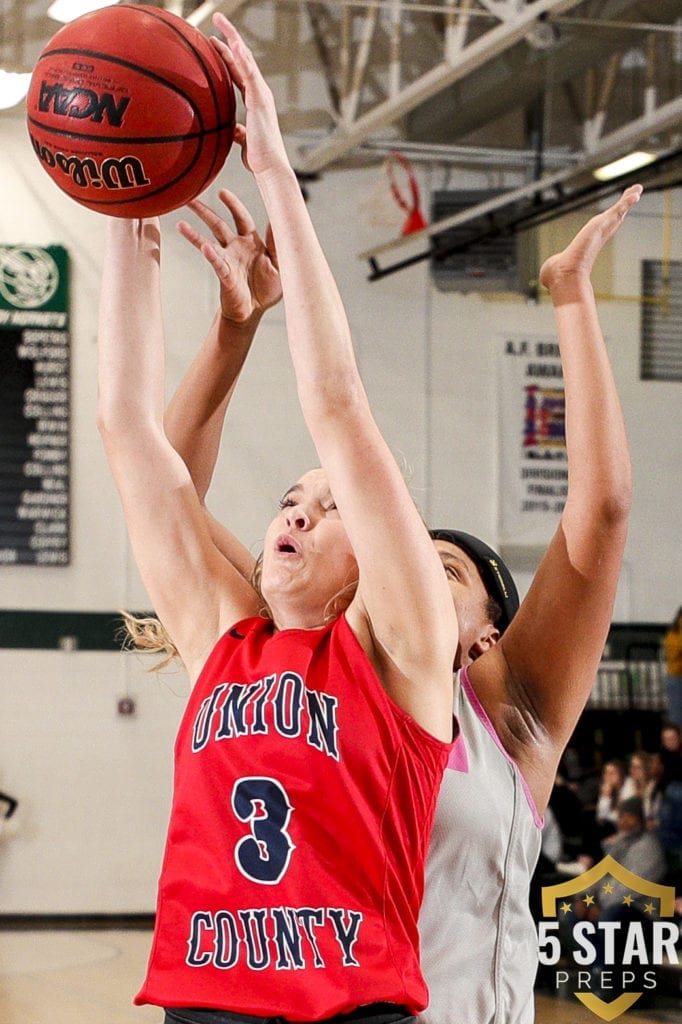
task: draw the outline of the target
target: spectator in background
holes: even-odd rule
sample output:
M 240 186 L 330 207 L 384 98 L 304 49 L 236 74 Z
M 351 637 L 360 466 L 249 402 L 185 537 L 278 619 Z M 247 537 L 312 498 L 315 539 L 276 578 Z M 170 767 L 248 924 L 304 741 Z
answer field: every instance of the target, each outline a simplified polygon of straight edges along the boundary
M 667 711 L 669 720 L 678 726 L 678 743 L 679 741 L 679 729 L 682 725 L 682 606 L 680 606 L 675 617 L 664 636 L 663 641 L 667 675 L 666 680 Z
M 668 881 L 678 887 L 682 878 L 682 751 L 680 741 L 680 729 L 675 723 L 665 722 L 661 730 L 661 748 L 656 756 L 655 765 L 656 780 L 654 793 L 656 801 L 655 810 L 655 822 L 656 832 L 664 848 L 668 867 Z
M 646 829 L 643 803 L 641 797 L 633 796 L 622 801 L 619 809 L 617 833 L 604 841 L 604 852 L 609 854 L 623 867 L 649 882 L 658 883 L 665 879 L 667 872 L 666 859 L 663 848 L 655 832 Z M 637 905 L 637 901 L 627 900 L 631 890 L 615 878 L 609 888 L 601 887 L 598 897 L 600 924 L 608 922 L 638 922 L 643 930 L 647 947 L 650 948 L 652 921 L 649 915 Z M 606 966 L 603 945 L 605 932 L 600 929 L 597 933 L 595 944 L 597 951 L 593 989 L 598 995 L 612 996 L 613 989 L 600 990 L 604 980 L 601 969 Z M 615 952 L 615 963 L 624 963 L 627 929 L 619 929 L 613 933 Z M 646 966 L 636 962 L 628 965 L 636 977 L 632 988 L 644 990 L 643 976 Z M 646 991 L 647 1004 L 651 998 L 651 993 Z M 638 1005 L 644 1005 L 641 997 Z
M 649 766 L 649 771 L 651 782 L 651 788 L 649 796 L 649 807 L 645 812 L 647 816 L 647 827 L 654 830 L 658 827 L 661 803 L 666 781 L 664 760 L 660 752 L 656 752 L 650 755 Z
M 682 756 L 682 747 L 681 728 L 679 724 L 669 721 L 665 721 L 661 727 L 661 751 L 670 753 L 679 757 Z
M 595 811 L 595 817 L 600 838 L 604 839 L 614 834 L 617 830 L 620 795 L 625 779 L 625 771 L 623 763 L 615 758 L 605 764 L 602 771 L 599 794 Z
M 619 864 L 640 877 L 652 882 L 660 882 L 666 874 L 666 861 L 662 846 L 655 832 L 646 829 L 643 800 L 639 797 L 633 796 L 621 801 L 618 814 L 618 831 L 603 842 L 604 852 L 610 854 Z M 622 894 L 614 888 L 613 893 L 599 897 L 602 907 L 612 907 L 622 903 Z
M 651 815 L 652 794 L 654 787 L 654 783 L 650 773 L 651 756 L 643 750 L 638 750 L 630 755 L 628 761 L 628 773 L 623 783 L 619 798 L 621 802 L 634 796 L 641 797 L 646 821 Z
M 584 804 L 574 786 L 565 779 L 559 771 L 548 804 L 562 837 L 562 845 L 561 856 L 555 858 L 555 865 L 558 872 L 565 875 L 576 875 L 586 870 L 601 857 L 601 848 L 594 824 L 594 808 Z M 545 832 L 543 828 L 543 851 L 545 843 Z M 548 839 L 551 835 L 551 827 Z

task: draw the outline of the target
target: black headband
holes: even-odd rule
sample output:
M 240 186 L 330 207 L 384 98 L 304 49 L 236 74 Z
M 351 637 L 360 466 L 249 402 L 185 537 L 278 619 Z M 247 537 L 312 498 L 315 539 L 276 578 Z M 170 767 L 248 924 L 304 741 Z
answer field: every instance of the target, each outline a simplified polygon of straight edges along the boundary
M 499 625 L 501 633 L 505 630 L 519 607 L 519 596 L 512 576 L 507 566 L 498 554 L 482 540 L 464 532 L 446 529 L 430 530 L 430 534 L 433 539 L 446 541 L 462 549 L 472 558 L 480 572 L 486 590 L 501 608 L 503 617 Z

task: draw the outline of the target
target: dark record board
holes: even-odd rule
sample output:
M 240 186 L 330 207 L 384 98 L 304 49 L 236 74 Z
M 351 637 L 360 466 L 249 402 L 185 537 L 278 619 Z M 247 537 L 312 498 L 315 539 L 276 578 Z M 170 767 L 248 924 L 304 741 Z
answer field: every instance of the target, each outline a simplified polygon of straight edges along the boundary
M 61 246 L 0 246 L 0 565 L 64 566 L 70 562 L 70 400 L 70 346 L 68 296 L 68 255 Z

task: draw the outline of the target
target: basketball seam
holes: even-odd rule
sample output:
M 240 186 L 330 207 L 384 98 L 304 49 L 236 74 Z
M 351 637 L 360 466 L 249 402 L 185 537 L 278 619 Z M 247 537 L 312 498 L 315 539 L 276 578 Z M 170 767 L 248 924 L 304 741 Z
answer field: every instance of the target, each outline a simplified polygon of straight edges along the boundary
M 39 120 L 31 115 L 27 115 L 27 122 L 32 125 L 43 130 L 51 135 L 92 142 L 123 144 L 129 145 L 136 144 L 160 144 L 173 141 L 185 141 L 202 138 L 219 132 L 234 125 L 234 120 L 212 128 L 194 132 L 155 137 L 149 136 L 103 136 L 99 134 L 91 134 L 71 132 L 67 129 L 57 129 L 50 124 Z
M 144 13 L 156 20 L 161 21 L 171 29 L 193 53 L 203 70 L 213 103 L 216 120 L 220 119 L 220 105 L 209 68 L 204 56 L 192 42 L 170 21 L 165 17 L 165 12 L 150 10 Z M 209 171 L 204 178 L 204 186 L 214 178 L 220 168 L 216 168 L 220 147 L 216 147 Z M 236 124 L 234 115 L 232 119 L 228 124 L 232 125 Z M 228 87 L 233 87 L 228 75 Z
M 188 164 L 173 178 L 161 185 L 146 192 L 139 201 L 144 202 L 171 189 L 181 181 L 196 164 L 201 157 L 202 149 L 200 144 Z M 97 207 L 107 207 L 128 204 L 131 197 L 124 195 L 119 198 L 88 199 L 88 207 L 93 210 Z M 177 209 L 186 204 L 187 200 L 182 200 L 172 209 Z M 183 141 L 183 137 L 178 136 L 163 141 Z M 206 187 L 206 180 L 204 176 L 202 188 Z M 67 191 L 67 195 L 77 198 L 72 193 Z M 172 212 L 171 208 L 165 212 Z M 94 141 L 99 141 L 97 136 Z M 198 140 L 204 138 L 207 133 Z M 76 138 L 84 138 L 82 135 Z M 89 137 L 86 141 L 90 141 Z

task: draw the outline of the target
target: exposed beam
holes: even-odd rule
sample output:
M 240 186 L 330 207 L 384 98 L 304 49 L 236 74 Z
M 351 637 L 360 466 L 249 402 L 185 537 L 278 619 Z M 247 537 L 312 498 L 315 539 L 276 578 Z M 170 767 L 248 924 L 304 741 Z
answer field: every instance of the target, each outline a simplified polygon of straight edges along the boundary
M 219 10 L 230 19 L 240 7 L 243 6 L 244 0 L 204 0 L 199 6 L 186 17 L 187 22 L 198 28 L 205 21 L 211 17 L 213 13 Z
M 430 142 L 464 141 L 473 133 L 476 138 L 493 129 L 495 121 L 510 128 L 515 111 L 517 116 L 543 93 L 548 94 L 548 131 L 555 139 L 558 133 L 572 145 L 579 144 L 579 128 L 585 116 L 591 116 L 596 112 L 586 108 L 584 115 L 572 117 L 570 107 L 565 111 L 554 102 L 561 103 L 567 83 L 586 79 L 590 68 L 596 69 L 595 97 L 605 64 L 612 51 L 640 48 L 643 36 L 632 32 L 606 32 L 603 27 L 591 31 L 586 21 L 579 30 L 573 26 L 575 10 L 559 16 L 553 15 L 545 27 L 559 29 L 552 46 L 538 50 L 527 45 L 530 35 L 515 46 L 409 113 L 401 125 L 402 133 L 411 140 Z M 672 21 L 680 14 L 680 0 L 600 0 L 591 4 L 592 9 L 599 7 L 600 17 L 609 19 L 642 16 L 646 13 L 660 17 L 661 22 Z M 673 55 L 674 37 L 658 34 L 661 44 L 668 39 L 670 56 L 659 68 L 659 81 L 673 82 L 677 66 Z M 634 113 L 628 106 L 628 95 L 617 87 L 615 107 L 620 108 L 627 119 Z M 622 68 L 618 77 L 624 82 L 630 73 Z M 664 99 L 676 94 L 668 91 L 660 94 Z
M 443 61 L 404 88 L 399 95 L 379 104 L 356 120 L 352 125 L 339 127 L 320 145 L 302 154 L 297 163 L 298 169 L 308 172 L 319 171 L 344 155 L 373 133 L 395 121 L 425 101 L 453 84 L 514 45 L 525 36 L 531 26 L 541 16 L 564 13 L 577 5 L 583 0 L 532 0 L 521 10 L 515 10 L 514 16 L 499 24 L 462 49 L 454 61 Z
M 216 11 L 218 6 L 217 0 L 206 0 L 188 15 L 186 19 L 188 23 L 198 27 Z

